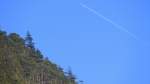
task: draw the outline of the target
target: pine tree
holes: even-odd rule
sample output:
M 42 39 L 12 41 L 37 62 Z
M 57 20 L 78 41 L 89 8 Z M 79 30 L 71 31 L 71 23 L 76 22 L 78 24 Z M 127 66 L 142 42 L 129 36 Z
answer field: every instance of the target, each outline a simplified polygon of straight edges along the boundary
M 25 40 L 26 46 L 32 49 L 35 49 L 33 39 L 29 31 L 28 30 Z
M 43 57 L 43 56 L 40 50 L 38 49 L 37 48 L 36 53 L 37 53 L 38 57 L 42 59 Z
M 67 78 L 70 80 L 71 84 L 74 84 L 76 79 L 75 75 L 73 74 L 71 68 L 69 66 L 69 69 L 67 73 Z

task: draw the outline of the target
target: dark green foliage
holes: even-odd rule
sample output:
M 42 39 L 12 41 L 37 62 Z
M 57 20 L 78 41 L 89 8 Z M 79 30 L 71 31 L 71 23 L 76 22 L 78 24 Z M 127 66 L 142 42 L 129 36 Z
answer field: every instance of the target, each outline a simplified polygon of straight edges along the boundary
M 38 57 L 42 59 L 43 57 L 43 56 L 40 50 L 37 49 L 36 52 Z
M 3 40 L 7 38 L 7 33 L 4 31 L 0 30 L 0 40 Z
M 34 46 L 34 44 L 33 39 L 30 33 L 31 32 L 27 32 L 27 34 L 25 38 L 26 46 L 32 49 L 36 48 Z
M 7 33 L 4 31 L 0 30 L 0 36 L 3 36 L 1 35 L 6 36 Z
M 43 56 L 39 49 L 35 49 L 34 44 L 32 40 L 33 40 L 30 34 L 28 32 L 26 39 L 26 45 L 24 39 L 19 36 L 18 34 L 14 33 L 7 35 L 6 32 L 0 31 L 0 84 L 76 84 L 75 81 L 75 76 L 73 75 L 71 69 L 69 72 L 68 70 L 68 75 L 65 75 L 62 68 L 48 60 L 48 58 L 43 59 Z
M 11 35 L 10 33 L 8 37 L 15 43 L 22 45 L 26 44 L 25 43 L 24 39 L 22 39 L 19 35 L 15 33 L 11 33 Z

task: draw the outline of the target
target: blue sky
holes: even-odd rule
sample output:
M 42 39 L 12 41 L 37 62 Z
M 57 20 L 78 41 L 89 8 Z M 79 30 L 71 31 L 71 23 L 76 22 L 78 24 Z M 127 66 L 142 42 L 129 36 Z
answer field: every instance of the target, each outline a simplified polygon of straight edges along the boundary
M 44 55 L 49 57 L 52 61 L 67 69 L 68 66 L 71 66 L 73 71 L 77 76 L 80 79 L 84 80 L 86 82 L 83 84 L 150 84 L 150 51 L 149 53 L 150 47 L 150 26 L 149 22 L 150 22 L 149 12 L 150 8 L 150 0 L 0 0 L 0 23 L 3 28 L 1 29 L 11 32 L 18 32 L 21 36 L 25 36 L 27 29 L 31 32 L 35 41 L 37 47 L 42 51 Z M 136 36 L 138 39 L 133 38 L 131 35 L 121 29 L 119 29 L 111 23 L 100 17 L 86 8 L 83 7 L 79 4 L 81 3 L 96 11 L 97 13 L 101 14 L 118 25 L 122 26 L 125 29 Z

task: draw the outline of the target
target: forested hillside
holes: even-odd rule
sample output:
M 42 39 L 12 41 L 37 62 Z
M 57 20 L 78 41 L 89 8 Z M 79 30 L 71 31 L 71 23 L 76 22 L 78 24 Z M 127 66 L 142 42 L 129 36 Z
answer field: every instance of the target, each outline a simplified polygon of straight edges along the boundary
M 44 57 L 40 51 L 36 47 L 35 49 L 34 43 L 32 37 L 29 32 L 27 34 L 25 38 L 20 37 L 18 34 L 14 33 L 7 34 L 5 31 L 1 31 L 0 29 L 0 84 L 77 84 L 75 76 L 72 73 L 70 69 L 68 72 L 64 72 L 62 68 L 48 60 L 48 58 Z

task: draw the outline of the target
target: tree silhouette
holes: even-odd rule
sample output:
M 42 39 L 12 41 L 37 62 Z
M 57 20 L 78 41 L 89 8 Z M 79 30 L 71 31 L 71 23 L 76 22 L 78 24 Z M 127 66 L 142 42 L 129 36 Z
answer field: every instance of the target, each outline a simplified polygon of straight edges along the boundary
M 69 68 L 67 74 L 67 79 L 69 80 L 69 84 L 76 84 L 76 78 L 72 71 L 70 67 Z
M 37 48 L 36 53 L 37 53 L 38 57 L 42 59 L 43 57 L 43 56 L 40 50 L 38 49 Z
M 28 31 L 26 36 L 25 39 L 26 46 L 32 49 L 35 49 L 33 39 L 29 31 Z

